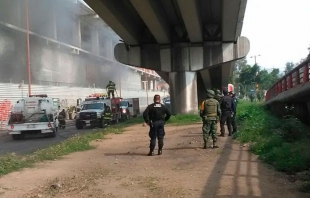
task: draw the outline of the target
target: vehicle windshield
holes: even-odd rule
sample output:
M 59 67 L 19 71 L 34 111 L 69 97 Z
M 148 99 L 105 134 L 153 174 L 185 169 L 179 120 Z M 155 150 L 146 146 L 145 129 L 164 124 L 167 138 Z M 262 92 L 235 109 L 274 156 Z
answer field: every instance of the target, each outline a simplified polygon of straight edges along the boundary
M 129 106 L 128 105 L 128 102 L 126 101 L 121 101 L 120 104 L 120 106 L 125 107 Z
M 82 110 L 95 109 L 103 109 L 103 103 L 93 103 L 89 104 L 83 104 Z
M 164 103 L 166 104 L 170 104 L 170 99 L 166 99 Z

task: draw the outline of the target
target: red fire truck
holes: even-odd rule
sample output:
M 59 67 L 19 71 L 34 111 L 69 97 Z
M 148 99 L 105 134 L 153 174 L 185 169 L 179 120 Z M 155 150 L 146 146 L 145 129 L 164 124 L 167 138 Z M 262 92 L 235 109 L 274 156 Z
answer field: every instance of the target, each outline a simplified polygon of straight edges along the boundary
M 104 127 L 105 123 L 103 118 L 103 114 L 104 110 L 107 106 L 110 106 L 112 113 L 112 121 L 116 123 L 118 123 L 121 118 L 121 111 L 120 104 L 122 100 L 122 98 L 116 97 L 118 98 L 113 98 L 109 99 L 106 97 L 102 97 L 105 95 L 99 94 L 93 94 L 86 98 L 85 97 L 85 101 L 81 103 L 81 108 L 80 112 L 77 113 L 76 122 L 76 127 L 77 129 L 81 129 L 85 126 L 95 126 Z

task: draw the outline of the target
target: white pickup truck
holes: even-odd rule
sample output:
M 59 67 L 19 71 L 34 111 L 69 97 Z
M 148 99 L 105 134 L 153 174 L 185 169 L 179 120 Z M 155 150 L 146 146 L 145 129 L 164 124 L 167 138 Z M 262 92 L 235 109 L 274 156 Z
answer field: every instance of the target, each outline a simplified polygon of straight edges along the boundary
M 46 134 L 47 137 L 55 137 L 58 126 L 58 121 L 57 117 L 58 113 L 58 108 L 59 104 L 52 98 L 47 97 L 44 93 L 43 95 L 35 95 L 22 99 L 18 100 L 14 106 L 11 112 L 8 124 L 8 130 L 10 134 L 14 140 L 24 139 L 26 134 L 37 134 L 39 133 Z

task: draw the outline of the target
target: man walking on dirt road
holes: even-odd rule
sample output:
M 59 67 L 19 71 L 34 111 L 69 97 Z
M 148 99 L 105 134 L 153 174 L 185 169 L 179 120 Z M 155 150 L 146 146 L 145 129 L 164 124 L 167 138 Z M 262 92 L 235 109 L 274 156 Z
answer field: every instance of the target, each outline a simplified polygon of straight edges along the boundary
M 154 99 L 154 103 L 151 104 L 147 106 L 147 107 L 143 113 L 143 118 L 146 123 L 150 126 L 149 137 L 151 138 L 150 143 L 150 150 L 148 154 L 148 156 L 152 156 L 154 155 L 154 151 L 156 144 L 156 139 L 158 139 L 158 155 L 162 155 L 162 150 L 164 143 L 163 141 L 165 134 L 164 126 L 166 121 L 168 121 L 171 115 L 171 113 L 169 109 L 164 105 L 160 103 L 160 96 L 155 94 Z

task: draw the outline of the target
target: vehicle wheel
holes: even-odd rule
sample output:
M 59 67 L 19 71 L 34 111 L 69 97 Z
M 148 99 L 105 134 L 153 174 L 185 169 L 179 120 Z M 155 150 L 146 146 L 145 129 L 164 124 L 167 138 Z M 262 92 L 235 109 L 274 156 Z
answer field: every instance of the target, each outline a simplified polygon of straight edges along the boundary
M 125 115 L 124 116 L 124 121 L 127 121 L 129 119 L 129 115 L 127 114 Z
M 48 135 L 49 138 L 53 138 L 56 137 L 56 130 L 52 130 L 54 131 Z
M 76 124 L 76 129 L 83 129 L 83 125 L 81 124 Z
M 13 134 L 12 136 L 13 140 L 21 140 L 25 138 L 25 134 L 23 133 L 21 134 Z
M 105 124 L 105 121 L 102 117 L 100 124 L 100 128 L 104 128 Z
M 119 124 L 119 116 L 118 114 L 115 120 L 116 125 L 118 122 Z

